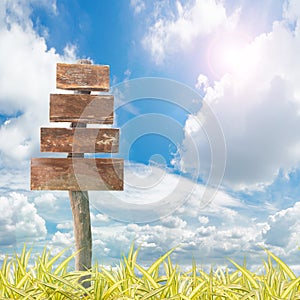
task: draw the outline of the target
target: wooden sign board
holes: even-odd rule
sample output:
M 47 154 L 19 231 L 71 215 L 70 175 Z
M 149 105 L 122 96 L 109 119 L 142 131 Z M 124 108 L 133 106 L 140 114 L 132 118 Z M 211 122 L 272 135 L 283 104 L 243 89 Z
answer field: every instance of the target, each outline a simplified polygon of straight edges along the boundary
M 56 82 L 59 89 L 89 91 L 109 91 L 109 66 L 103 65 L 77 64 L 73 64 L 57 63 L 57 78 Z
M 41 128 L 41 152 L 56 152 L 79 153 L 98 153 L 103 152 L 114 153 L 118 152 L 119 144 L 119 129 L 107 128 Z
M 113 124 L 114 100 L 113 95 L 95 95 L 73 94 L 50 94 L 50 122 L 76 122 L 92 124 Z
M 33 158 L 31 162 L 31 190 L 63 190 L 76 191 L 101 190 L 123 190 L 123 179 L 124 165 L 122 159 L 117 159 L 84 158 L 84 153 L 98 153 L 102 152 L 111 153 L 118 152 L 119 144 L 119 130 L 111 128 L 85 128 L 87 124 L 112 124 L 114 115 L 114 95 L 91 95 L 89 91 L 109 91 L 109 66 L 86 64 L 58 64 L 57 65 L 57 88 L 75 90 L 75 94 L 50 94 L 50 122 L 71 122 L 71 128 L 41 128 L 41 152 L 68 152 L 68 158 Z
M 87 158 L 33 158 L 31 161 L 31 190 L 64 190 L 77 191 L 100 190 L 123 190 L 123 159 L 115 159 L 95 158 L 91 159 Z

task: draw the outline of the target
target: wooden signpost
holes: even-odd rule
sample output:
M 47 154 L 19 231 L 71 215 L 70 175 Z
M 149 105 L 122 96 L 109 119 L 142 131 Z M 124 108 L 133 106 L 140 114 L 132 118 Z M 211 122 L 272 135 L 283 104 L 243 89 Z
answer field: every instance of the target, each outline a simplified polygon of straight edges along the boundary
M 68 152 L 68 158 L 32 158 L 31 163 L 31 190 L 68 190 L 73 215 L 75 244 L 78 254 L 75 259 L 75 270 L 86 270 L 91 268 L 92 252 L 92 242 L 88 190 L 123 190 L 123 176 L 124 170 L 123 159 L 103 158 L 84 158 L 84 153 L 109 153 L 118 152 L 119 142 L 119 129 L 109 128 L 86 128 L 86 124 L 113 124 L 113 106 L 114 99 L 113 95 L 104 94 L 98 95 L 91 95 L 91 91 L 109 91 L 109 66 L 93 65 L 87 60 L 82 60 L 75 64 L 57 64 L 57 88 L 69 90 L 74 90 L 75 94 L 50 94 L 50 122 L 71 122 L 71 128 L 41 128 L 41 152 Z M 85 282 L 85 287 L 90 286 L 89 282 Z

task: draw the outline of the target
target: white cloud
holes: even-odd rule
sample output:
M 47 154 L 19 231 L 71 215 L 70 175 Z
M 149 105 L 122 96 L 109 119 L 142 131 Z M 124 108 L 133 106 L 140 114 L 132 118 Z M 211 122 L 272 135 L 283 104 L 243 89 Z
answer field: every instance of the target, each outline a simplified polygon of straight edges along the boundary
M 203 198 L 205 187 L 186 178 L 182 181 L 179 175 L 169 173 L 164 171 L 164 182 L 172 182 L 169 184 L 164 184 L 159 188 L 149 184 L 154 182 L 152 176 L 162 178 L 161 173 L 154 169 L 150 176 L 143 176 L 143 185 L 150 188 L 133 189 L 134 184 L 141 185 L 140 178 L 134 177 L 141 173 L 150 175 L 139 164 L 131 164 L 130 168 L 125 171 L 130 179 L 130 190 L 125 185 L 125 192 L 120 193 L 117 198 L 107 198 L 106 194 L 101 193 L 101 198 L 106 202 L 107 206 L 105 210 L 109 217 L 115 216 L 114 209 L 123 216 L 132 212 L 132 205 L 140 202 L 139 220 L 146 220 L 151 213 L 144 207 L 142 203 L 146 205 L 150 196 L 157 201 L 152 209 L 159 212 L 164 201 L 162 196 L 171 193 L 171 199 L 176 202 L 182 195 L 174 191 L 173 182 L 179 182 L 179 189 L 184 190 L 193 185 L 193 192 L 190 188 L 190 198 L 175 211 L 169 206 L 169 211 L 154 222 L 146 223 L 138 225 L 134 223 L 134 214 L 130 215 L 133 221 L 127 225 L 122 225 L 111 218 L 105 227 L 97 219 L 103 219 L 103 207 L 98 207 L 101 214 L 96 214 L 98 201 L 93 198 L 89 200 L 93 208 L 92 216 L 94 253 L 101 253 L 102 259 L 109 263 L 115 258 L 120 257 L 120 253 L 127 251 L 133 241 L 142 248 L 140 259 L 146 264 L 173 247 L 180 246 L 174 255 L 181 265 L 190 264 L 192 254 L 198 260 L 202 259 L 201 253 L 205 253 L 205 257 L 209 264 L 217 259 L 226 264 L 223 251 L 227 254 L 232 253 L 239 258 L 245 253 L 240 253 L 241 244 L 245 252 L 250 251 L 259 243 L 263 243 L 262 235 L 264 226 L 257 224 L 258 220 L 251 220 L 248 216 L 248 210 L 238 198 L 234 198 L 222 191 L 218 191 L 210 203 L 204 203 Z
M 129 163 L 125 161 L 124 178 L 124 191 L 120 192 L 89 192 L 90 202 L 94 209 L 102 213 L 108 214 L 113 219 L 128 222 L 134 222 L 145 223 L 162 218 L 170 214 L 186 201 L 189 196 L 192 192 L 195 185 L 197 185 L 194 181 L 179 175 L 170 173 L 169 170 L 162 167 L 158 167 L 154 165 L 147 165 L 135 163 Z
M 59 208 L 57 198 L 51 193 L 43 193 L 43 194 L 37 197 L 36 197 L 34 201 L 38 208 L 39 207 L 45 206 L 47 207 L 51 207 L 51 209 L 57 209 Z
M 300 202 L 296 202 L 292 207 L 280 211 L 269 217 L 268 222 L 269 226 L 268 230 L 264 233 L 265 242 L 270 245 L 279 247 L 285 249 L 288 254 L 290 251 L 294 251 L 299 247 L 300 241 L 299 233 L 300 225 L 299 217 L 300 209 Z
M 209 87 L 209 82 L 208 77 L 203 74 L 200 74 L 198 77 L 197 82 L 195 86 L 195 87 L 201 91 L 206 92 L 208 87 Z
M 0 62 L 1 66 L 0 87 L 2 91 L 0 97 L 0 114 L 6 118 L 0 126 L 0 146 L 1 190 L 6 196 L 2 197 L 4 204 L 0 208 L 10 214 L 10 219 L 2 218 L 6 228 L 1 228 L 1 243 L 12 244 L 16 242 L 33 242 L 45 239 L 47 233 L 45 222 L 55 215 L 56 220 L 63 212 L 66 217 L 65 211 L 56 202 L 56 197 L 49 193 L 36 197 L 35 202 L 29 202 L 26 196 L 22 194 L 12 193 L 7 196 L 8 191 L 28 191 L 30 186 L 29 177 L 30 165 L 29 161 L 32 156 L 39 153 L 39 129 L 42 124 L 48 124 L 49 116 L 48 108 L 49 98 L 49 93 L 55 91 L 55 68 L 58 61 L 71 61 L 75 59 L 74 48 L 70 44 L 66 47 L 64 56 L 57 54 L 54 49 L 48 49 L 44 38 L 40 36 L 34 31 L 32 22 L 30 18 L 33 7 L 38 5 L 50 13 L 55 13 L 56 1 L 38 0 L 23 1 L 13 0 L 0 2 Z
M 5 197 L 4 196 L 0 197 L 1 204 L 0 209 L 0 233 L 1 237 L 0 240 L 1 245 L 14 245 L 18 242 L 29 242 L 41 240 L 45 239 L 47 232 L 45 224 L 45 220 L 39 215 L 35 206 L 31 203 L 29 203 L 28 198 L 22 194 L 16 193 L 11 193 L 9 196 Z
M 71 232 L 63 233 L 59 231 L 57 231 L 52 238 L 51 243 L 51 245 L 58 247 L 64 247 L 62 248 L 71 247 L 74 243 L 74 238 L 72 233 Z
M 144 9 L 145 11 L 146 6 L 144 1 L 140 0 L 131 0 L 130 3 L 130 4 L 134 10 L 134 12 L 136 15 L 140 14 Z
M 201 203 L 204 191 L 204 185 L 196 184 L 190 198 L 177 210 L 170 215 L 164 216 L 152 223 L 138 225 L 133 223 L 123 226 L 112 222 L 104 230 L 102 225 L 95 222 L 93 226 L 93 240 L 96 253 L 104 253 L 106 248 L 111 250 L 105 253 L 105 261 L 110 261 L 128 249 L 131 243 L 135 241 L 136 245 L 140 245 L 142 249 L 140 259 L 146 264 L 151 262 L 160 255 L 173 247 L 179 246 L 174 255 L 176 261 L 182 265 L 189 265 L 193 255 L 198 263 L 202 263 L 204 259 L 207 264 L 214 262 L 227 263 L 225 254 L 237 259 L 243 259 L 243 255 L 253 252 L 257 252 L 251 259 L 256 260 L 260 254 L 257 248 L 257 244 L 264 244 L 264 235 L 269 228 L 268 223 L 260 220 L 259 213 L 255 214 L 257 220 L 250 217 L 253 213 L 240 200 L 229 195 L 222 191 L 218 191 L 210 203 Z M 147 191 L 155 198 L 160 198 L 161 190 L 150 190 L 144 189 L 143 193 L 147 200 Z M 136 193 L 127 192 L 121 198 L 124 202 L 127 196 L 132 203 L 132 197 L 136 197 Z M 111 206 L 114 200 L 109 200 L 101 194 Z M 121 210 L 125 214 L 122 207 L 116 205 L 115 209 Z M 166 173 L 165 177 L 180 176 Z M 169 189 L 168 185 L 164 185 L 165 190 Z M 141 214 L 148 214 L 145 209 Z M 173 199 L 178 195 L 173 194 Z M 138 164 L 137 169 L 142 168 Z M 137 171 L 131 168 L 131 172 Z M 184 185 L 185 181 L 180 183 Z M 143 184 L 147 185 L 147 181 Z
M 252 223 L 243 223 L 240 218 L 233 223 L 222 224 L 222 216 L 218 217 L 220 225 L 210 226 L 202 226 L 198 227 L 190 221 L 184 228 L 171 228 L 155 224 L 139 226 L 134 224 L 128 224 L 126 230 L 121 229 L 117 234 L 121 236 L 127 237 L 128 243 L 134 240 L 136 244 L 141 246 L 140 260 L 145 264 L 153 261 L 157 257 L 168 250 L 174 247 L 178 247 L 173 256 L 181 266 L 190 265 L 193 256 L 198 264 L 202 263 L 209 265 L 213 263 L 218 263 L 229 264 L 225 256 L 229 255 L 236 260 L 243 260 L 243 256 L 247 254 L 247 259 L 258 262 L 261 258 L 261 253 L 257 247 L 258 244 L 263 244 L 263 240 L 262 235 L 267 225 L 263 225 Z M 115 247 L 111 240 L 107 239 L 102 239 L 107 248 Z M 253 253 L 253 256 L 249 258 L 249 253 Z
M 3 0 L 0 4 L 0 11 L 4 14 L 0 15 L 0 26 L 4 22 L 8 25 L 15 23 L 20 25 L 24 27 L 31 26 L 30 16 L 34 5 L 38 5 L 39 7 L 43 7 L 50 13 L 57 13 L 56 0 L 27 0 L 26 2 L 21 0 Z
M 51 239 L 47 244 L 47 248 L 50 250 L 52 255 L 55 255 L 64 250 L 65 251 L 62 257 L 62 258 L 66 258 L 73 254 L 75 251 L 75 243 L 74 238 L 73 231 L 65 232 L 58 231 L 56 232 L 55 232 Z
M 209 223 L 209 218 L 205 216 L 199 216 L 198 219 L 200 223 L 205 225 Z
M 143 44 L 145 49 L 149 50 L 156 63 L 162 63 L 166 56 L 175 52 L 188 48 L 197 38 L 205 36 L 211 33 L 218 28 L 223 27 L 234 27 L 238 17 L 238 11 L 234 12 L 230 17 L 226 16 L 226 10 L 221 1 L 209 0 L 197 0 L 193 1 L 189 1 L 183 6 L 180 1 L 176 1 L 176 8 L 172 11 L 170 4 L 163 3 L 164 11 L 168 11 L 168 15 L 162 13 L 162 6 L 157 6 L 154 16 L 154 23 L 150 28 L 143 40 Z
M 1 170 L 0 183 L 1 190 L 2 192 L 11 191 L 17 191 L 17 190 L 21 191 L 28 190 L 29 188 L 29 182 L 28 177 L 24 174 L 24 170 L 22 169 L 12 169 L 10 170 L 4 169 Z M 29 162 L 28 165 L 28 169 L 26 170 L 29 170 Z
M 293 22 L 296 22 L 300 17 L 300 2 L 297 0 L 288 0 L 285 2 L 284 9 L 284 17 L 285 17 L 289 20 Z
M 277 213 L 273 213 L 273 208 L 266 206 L 264 216 L 269 214 L 269 218 L 261 216 L 262 207 L 256 206 L 248 207 L 237 198 L 235 198 L 220 190 L 216 194 L 213 200 L 205 205 L 201 201 L 204 190 L 204 185 L 197 184 L 190 198 L 177 210 L 171 214 L 151 223 L 139 225 L 134 223 L 122 224 L 101 213 L 97 213 L 97 208 L 93 206 L 91 215 L 92 219 L 92 226 L 94 259 L 108 264 L 118 262 L 121 255 L 127 252 L 132 242 L 142 247 L 139 258 L 144 264 L 148 264 L 171 248 L 179 246 L 172 257 L 182 266 L 190 265 L 192 255 L 197 263 L 209 265 L 213 263 L 229 264 L 225 256 L 229 256 L 238 261 L 242 261 L 245 255 L 249 264 L 260 262 L 263 251 L 258 245 L 265 246 L 283 258 L 292 261 L 296 254 L 298 240 L 296 235 L 300 227 L 297 221 L 300 206 L 297 204 L 293 207 Z M 60 249 L 64 247 L 73 245 L 72 222 L 68 221 L 57 225 L 58 232 L 54 234 L 50 244 Z M 152 193 L 153 197 L 160 196 L 160 191 Z M 283 232 L 288 237 L 284 238 L 277 232 Z M 102 193 L 101 196 L 111 203 Z M 296 224 L 292 229 L 290 224 Z M 166 177 L 175 175 L 165 174 Z M 129 198 L 133 194 L 126 194 Z M 116 205 L 116 209 L 122 209 Z
M 274 22 L 272 32 L 258 36 L 255 40 L 241 49 L 243 58 L 230 74 L 226 74 L 218 81 L 208 88 L 204 99 L 210 106 L 216 115 L 224 134 L 227 150 L 227 162 L 223 184 L 235 189 L 259 189 L 273 182 L 281 169 L 286 173 L 299 166 L 300 142 L 300 134 L 298 129 L 300 125 L 300 90 L 299 86 L 300 68 L 300 63 L 298 58 L 300 49 L 300 26 L 292 30 L 283 20 L 282 22 Z M 208 176 L 211 166 L 210 140 L 213 136 L 207 137 L 201 126 L 194 129 L 192 119 L 196 118 L 205 124 L 205 128 L 216 125 L 205 118 L 201 110 L 196 116 L 189 116 L 185 127 L 186 137 L 182 147 L 186 149 L 180 163 L 183 170 L 187 170 L 194 165 L 190 157 L 194 150 L 191 146 L 191 140 L 197 142 L 204 175 Z
M 73 222 L 69 221 L 70 222 L 66 222 L 57 224 L 56 228 L 59 230 L 73 230 Z
M 188 223 L 177 216 L 168 216 L 161 219 L 162 226 L 163 225 L 168 228 L 184 228 L 187 224 Z
M 1 10 L 8 12 L 0 19 L 0 37 L 1 41 L 0 50 L 1 54 L 0 59 L 1 68 L 0 87 L 1 90 L 0 101 L 1 106 L 0 113 L 7 116 L 7 120 L 0 128 L 0 142 L 1 164 L 9 168 L 14 167 L 23 167 L 33 154 L 38 152 L 39 146 L 39 127 L 43 124 L 47 124 L 49 119 L 48 104 L 49 94 L 55 91 L 55 67 L 57 62 L 62 61 L 71 61 L 75 59 L 74 52 L 74 47 L 66 46 L 65 56 L 57 54 L 54 49 L 48 49 L 44 38 L 37 35 L 29 18 L 31 10 L 31 4 L 37 1 L 30 1 L 26 3 L 22 1 L 5 1 L 1 3 Z M 43 1 L 44 5 L 49 2 Z
M 36 194 L 39 195 L 34 198 L 35 207 L 36 206 L 40 215 L 48 222 L 53 222 L 57 223 L 62 224 L 66 222 L 72 221 L 71 207 L 69 202 L 68 191 L 59 191 L 50 193 L 48 192 L 41 192 L 35 191 L 31 192 L 31 196 Z
M 109 219 L 108 215 L 103 214 L 99 213 L 95 215 L 92 211 L 91 214 L 91 221 L 93 224 L 97 224 L 102 223 L 102 224 L 106 223 L 110 221 L 110 217 Z
M 177 210 L 178 213 L 186 218 L 194 218 L 199 220 L 201 224 L 206 224 L 206 222 L 211 220 L 215 221 L 215 218 L 220 219 L 220 218 L 225 222 L 233 222 L 237 219 L 239 215 L 238 211 L 244 208 L 245 206 L 238 198 L 234 198 L 225 192 L 220 190 L 216 191 L 210 191 L 210 195 L 215 192 L 213 197 L 208 202 L 203 196 L 205 191 L 205 187 L 199 183 L 195 188 L 188 201 Z

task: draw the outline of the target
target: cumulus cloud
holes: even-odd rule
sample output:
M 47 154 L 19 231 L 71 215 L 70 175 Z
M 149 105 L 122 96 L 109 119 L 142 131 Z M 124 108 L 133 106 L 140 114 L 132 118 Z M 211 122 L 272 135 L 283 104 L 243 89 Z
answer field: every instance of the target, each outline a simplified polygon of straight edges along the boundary
M 64 247 L 62 248 L 71 247 L 74 243 L 74 238 L 72 233 L 71 232 L 63 233 L 59 231 L 57 231 L 53 236 L 50 244 L 57 247 Z
M 197 0 L 193 1 L 189 1 L 183 5 L 180 1 L 176 1 L 175 9 L 165 2 L 163 5 L 157 5 L 154 14 L 154 21 L 145 37 L 144 36 L 143 43 L 145 49 L 149 50 L 156 63 L 162 63 L 166 56 L 175 52 L 188 48 L 197 38 L 206 36 L 222 26 L 230 28 L 235 26 L 238 16 L 238 10 L 231 15 L 227 16 L 225 7 L 221 1 L 209 0 Z
M 199 216 L 198 219 L 201 224 L 205 224 L 204 225 L 209 223 L 209 218 L 205 216 Z
M 28 197 L 24 193 L 29 190 L 29 162 L 31 157 L 39 153 L 39 128 L 43 125 L 48 124 L 49 117 L 48 106 L 50 93 L 55 91 L 55 68 L 57 62 L 71 62 L 75 60 L 75 47 L 71 45 L 66 45 L 64 53 L 60 54 L 56 53 L 55 49 L 48 49 L 45 38 L 36 33 L 31 17 L 32 11 L 36 5 L 50 13 L 56 14 L 56 0 L 31 0 L 27 1 L 13 0 L 5 0 L 0 2 L 0 62 L 1 66 L 0 87 L 1 91 L 0 100 L 0 112 L 1 116 L 0 129 L 0 143 L 1 193 L 6 196 L 1 196 L 0 237 L 1 245 L 13 245 L 24 242 L 35 242 L 47 238 L 46 221 L 58 221 L 65 218 L 67 214 L 63 204 L 65 202 L 58 203 L 58 198 L 50 193 L 36 193 L 37 197 L 33 201 Z M 7 193 L 13 190 L 18 190 L 22 193 Z
M 66 222 L 57 224 L 56 228 L 59 230 L 73 230 L 73 222 L 69 221 L 70 222 Z
M 258 245 L 264 245 L 264 241 L 263 234 L 268 230 L 269 226 L 267 222 L 258 223 L 257 221 L 249 219 L 245 222 L 245 215 L 238 216 L 229 222 L 225 214 L 218 213 L 214 217 L 214 225 L 203 224 L 199 227 L 191 218 L 184 220 L 185 216 L 180 214 L 171 217 L 167 217 L 165 221 L 142 225 L 132 224 L 128 224 L 124 229 L 124 226 L 110 226 L 107 233 L 100 228 L 98 229 L 94 228 L 94 237 L 96 253 L 100 252 L 103 253 L 104 249 L 112 249 L 108 253 L 107 259 L 116 258 L 124 251 L 126 252 L 133 241 L 142 248 L 140 258 L 143 264 L 148 264 L 173 247 L 177 247 L 173 255 L 174 258 L 181 266 L 190 265 L 192 255 L 198 263 L 204 263 L 209 265 L 213 262 L 227 264 L 226 257 L 228 255 L 238 260 L 242 260 L 244 255 L 252 253 L 251 262 L 256 261 L 261 258 Z M 185 224 L 182 226 L 169 226 L 175 223 Z
M 37 206 L 40 207 L 47 206 L 52 208 L 50 209 L 58 209 L 59 207 L 57 199 L 54 194 L 50 193 L 45 193 L 41 195 L 37 197 L 36 197 L 34 201 Z
M 134 223 L 122 224 L 113 220 L 110 216 L 98 211 L 96 206 L 92 205 L 91 210 L 94 259 L 106 264 L 117 263 L 121 255 L 127 252 L 133 242 L 142 248 L 139 258 L 145 266 L 173 247 L 178 247 L 172 257 L 182 266 L 187 266 L 191 264 L 191 255 L 195 258 L 198 263 L 210 265 L 212 263 L 227 264 L 228 262 L 225 256 L 229 256 L 240 262 L 246 254 L 249 263 L 259 263 L 264 252 L 259 246 L 264 246 L 291 262 L 296 254 L 297 243 L 296 234 L 300 226 L 296 220 L 299 210 L 298 204 L 288 209 L 274 213 L 271 208 L 266 206 L 264 215 L 268 217 L 263 217 L 260 213 L 263 208 L 258 205 L 250 208 L 237 198 L 231 196 L 224 191 L 219 190 L 212 201 L 205 206 L 201 205 L 201 200 L 204 190 L 204 185 L 197 184 L 188 200 L 179 208 L 170 215 L 165 216 L 154 222 L 139 224 Z M 63 222 L 57 225 L 58 230 L 53 236 L 50 244 L 59 249 L 73 244 L 72 218 Z M 152 193 L 152 197 L 159 197 L 160 191 Z M 134 194 L 126 193 L 122 196 L 130 198 Z M 46 203 L 46 199 L 38 199 L 37 203 Z M 285 238 L 277 233 L 284 232 Z M 54 197 L 48 195 L 49 201 Z M 166 173 L 165 176 L 175 176 Z M 295 224 L 292 229 L 291 224 Z
M 95 213 L 91 212 L 91 220 L 92 224 L 102 224 L 104 225 L 110 221 L 110 218 L 108 217 L 109 216 L 101 213 L 99 213 L 93 214 Z
M 172 228 L 184 228 L 187 224 L 187 222 L 181 219 L 177 216 L 167 216 L 161 220 L 161 222 L 165 227 Z
M 0 126 L 0 141 L 1 165 L 9 168 L 27 166 L 28 161 L 32 154 L 37 152 L 39 148 L 39 127 L 43 124 L 48 123 L 48 105 L 49 93 L 55 91 L 55 67 L 57 62 L 62 61 L 72 61 L 75 59 L 74 48 L 68 46 L 64 55 L 57 54 L 54 49 L 48 49 L 44 38 L 40 36 L 34 31 L 32 22 L 30 21 L 31 5 L 38 1 L 5 1 L 0 4 L 1 10 L 7 13 L 1 16 L 0 24 L 1 54 L 0 60 L 1 68 L 0 88 L 1 90 L 0 102 L 1 106 L 0 111 L 1 115 L 6 116 L 6 121 Z M 42 5 L 48 6 L 49 1 L 42 1 Z M 54 9 L 52 5 L 50 9 Z
M 291 251 L 295 251 L 299 245 L 300 241 L 299 232 L 300 226 L 300 222 L 298 217 L 300 212 L 300 202 L 296 202 L 292 207 L 280 211 L 269 217 L 268 222 L 269 226 L 268 230 L 264 233 L 265 242 L 270 245 L 279 247 L 284 249 L 288 252 Z
M 148 199 L 152 198 L 158 201 L 153 205 L 153 209 L 160 211 L 164 201 L 161 197 L 170 193 L 174 202 L 182 194 L 173 192 L 174 187 L 164 183 L 159 189 L 153 183 L 153 177 L 162 178 L 161 173 L 154 169 L 150 176 L 143 176 L 143 189 L 134 189 L 135 184 L 140 185 L 140 179 L 137 175 L 144 169 L 140 164 L 133 164 L 125 171 L 131 180 L 125 182 L 125 191 L 119 194 L 117 198 L 109 198 L 101 192 L 101 198 L 105 201 L 107 206 L 106 210 L 107 216 L 103 214 L 103 208 L 95 198 L 90 199 L 92 207 L 92 227 L 95 258 L 101 253 L 101 259 L 108 263 L 119 258 L 121 253 L 127 252 L 132 242 L 142 247 L 140 259 L 146 264 L 157 258 L 172 247 L 180 246 L 175 253 L 176 260 L 182 265 L 191 264 L 191 254 L 198 260 L 204 259 L 201 255 L 205 252 L 205 257 L 209 263 L 218 259 L 222 262 L 226 262 L 223 251 L 227 254 L 231 253 L 240 258 L 244 253 L 240 253 L 241 249 L 251 252 L 258 243 L 263 243 L 262 235 L 265 227 L 260 221 L 249 219 L 249 211 L 241 201 L 220 190 L 216 192 L 215 197 L 208 203 L 202 203 L 205 186 L 186 178 L 182 180 L 179 174 L 171 174 L 164 170 L 164 182 L 177 182 L 182 190 L 192 186 L 194 191 L 190 191 L 188 199 L 176 210 L 169 206 L 169 211 L 159 218 L 138 224 L 134 223 L 135 218 L 134 214 L 130 215 L 132 221 L 127 224 L 121 224 L 114 220 L 115 210 L 119 216 L 129 214 L 135 203 L 140 204 L 138 220 L 147 220 L 149 213 L 142 204 L 147 205 Z M 130 182 L 130 190 L 126 185 Z
M 55 232 L 50 241 L 48 242 L 47 247 L 51 252 L 52 255 L 55 255 L 64 250 L 65 251 L 62 257 L 68 258 L 66 257 L 68 257 L 74 253 L 75 249 L 74 244 L 75 246 L 73 231 L 63 232 L 59 231 Z
M 250 211 L 239 199 L 235 198 L 220 190 L 216 192 L 214 199 L 209 203 L 203 206 L 201 202 L 205 188 L 202 184 L 197 183 L 188 200 L 170 215 L 166 215 L 153 222 L 141 224 L 131 223 L 123 225 L 110 219 L 104 230 L 102 223 L 96 221 L 96 212 L 93 213 L 93 241 L 96 257 L 100 252 L 104 261 L 109 262 L 120 257 L 120 253 L 127 252 L 132 242 L 142 247 L 140 258 L 144 264 L 150 263 L 171 248 L 178 246 L 173 256 L 180 265 L 190 265 L 192 256 L 200 263 L 227 263 L 225 255 L 242 260 L 244 255 L 251 253 L 251 259 L 257 262 L 261 253 L 257 245 L 272 245 L 265 240 L 265 235 L 270 227 L 268 221 L 260 218 L 259 213 L 254 210 L 259 208 L 254 206 Z M 122 196 L 121 200 L 126 201 L 126 196 L 132 202 L 137 193 L 127 190 Z M 150 195 L 155 198 L 160 198 L 160 191 L 151 189 Z M 165 177 L 180 176 L 166 173 Z M 147 200 L 147 190 L 143 189 L 143 193 Z M 140 212 L 142 220 L 144 212 Z M 115 209 L 121 208 L 116 205 Z M 97 210 L 94 204 L 93 209 Z M 256 219 L 250 216 L 257 216 Z M 166 191 L 169 186 L 165 186 Z
M 2 246 L 9 245 L 14 245 L 18 242 L 29 242 L 41 240 L 45 239 L 47 232 L 45 224 L 45 220 L 39 215 L 36 208 L 33 204 L 29 202 L 27 197 L 22 194 L 17 193 L 13 192 L 9 196 L 5 197 L 4 196 L 0 197 L 1 204 L 0 209 L 0 236 L 1 234 L 0 242 Z
M 68 194 L 67 192 L 56 192 L 52 193 L 46 192 L 34 192 L 34 194 L 39 193 L 34 199 L 34 203 L 37 208 L 40 215 L 48 222 L 53 222 L 61 224 L 72 220 L 71 208 L 70 206 Z
M 216 115 L 224 134 L 227 150 L 227 158 L 226 169 L 223 183 L 233 189 L 260 189 L 267 185 L 272 183 L 281 170 L 286 173 L 299 166 L 300 140 L 299 128 L 300 124 L 300 91 L 299 86 L 300 66 L 298 55 L 300 48 L 300 27 L 296 26 L 293 30 L 285 20 L 279 22 L 274 22 L 272 32 L 260 35 L 242 49 L 239 63 L 228 73 L 224 74 L 222 78 L 207 88 L 204 99 L 210 106 Z M 194 164 L 190 159 L 190 151 L 195 151 L 190 147 L 191 139 L 197 142 L 204 172 L 208 176 L 212 164 L 206 164 L 211 161 L 209 139 L 214 137 L 207 137 L 201 127 L 193 128 L 193 118 L 200 120 L 208 127 L 216 125 L 207 121 L 201 109 L 197 115 L 189 116 L 185 126 L 186 137 L 183 146 L 186 150 L 182 157 L 182 169 L 187 169 Z M 200 83 L 205 80 L 201 76 Z

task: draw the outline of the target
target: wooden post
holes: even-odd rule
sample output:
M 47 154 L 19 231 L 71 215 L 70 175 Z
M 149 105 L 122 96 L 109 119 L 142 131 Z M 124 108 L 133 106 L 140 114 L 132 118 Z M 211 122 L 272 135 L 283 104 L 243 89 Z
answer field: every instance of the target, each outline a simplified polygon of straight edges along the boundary
M 88 191 L 69 191 L 69 195 L 73 218 L 74 226 L 74 231 L 75 247 L 76 251 L 79 251 L 75 258 L 75 267 L 76 271 L 85 271 L 91 269 L 92 261 L 92 237 L 90 215 L 89 200 Z M 83 123 L 76 123 L 72 122 L 70 126 L 72 128 L 82 127 L 85 128 L 87 124 Z M 84 157 L 84 153 L 69 153 L 67 158 L 78 157 Z M 80 60 L 76 62 L 79 64 L 91 64 L 91 60 Z M 75 91 L 74 94 L 90 94 L 90 91 Z M 85 288 L 89 288 L 91 284 L 90 281 L 82 283 Z M 83 281 L 89 277 L 84 276 L 79 280 Z

